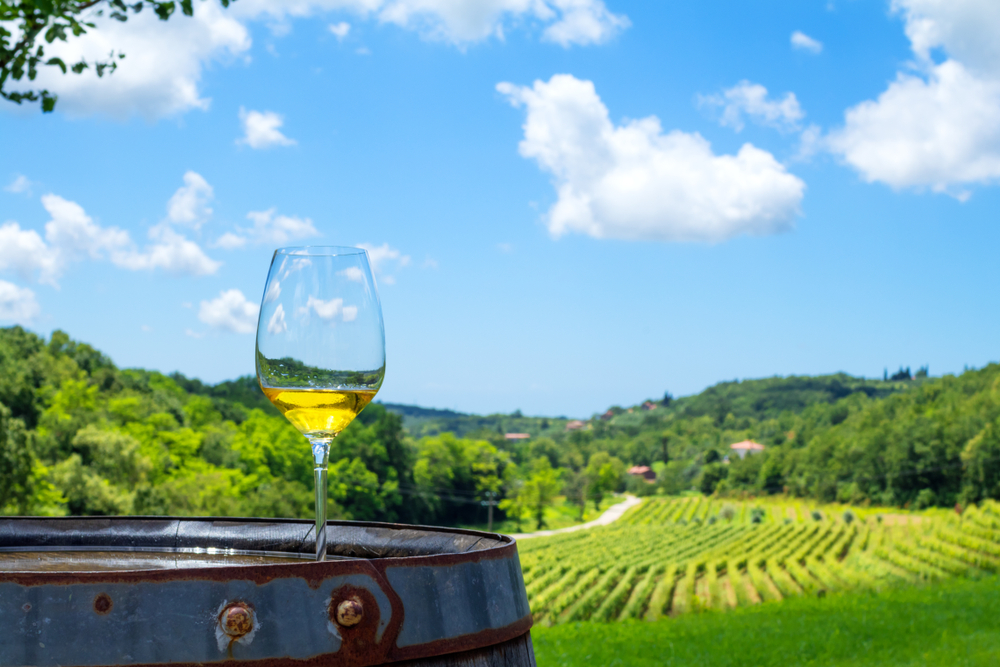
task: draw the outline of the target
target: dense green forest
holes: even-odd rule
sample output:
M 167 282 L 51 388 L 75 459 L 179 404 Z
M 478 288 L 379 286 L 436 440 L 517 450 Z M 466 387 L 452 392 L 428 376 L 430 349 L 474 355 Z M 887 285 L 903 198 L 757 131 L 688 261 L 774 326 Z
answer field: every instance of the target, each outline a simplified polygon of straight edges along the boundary
M 335 441 L 331 455 L 330 517 L 454 525 L 484 522 L 487 494 L 500 500 L 499 515 L 534 525 L 557 494 L 581 506 L 617 491 L 675 494 L 692 489 L 721 494 L 784 493 L 826 500 L 922 507 L 1000 497 L 1000 366 L 992 365 L 957 376 L 928 377 L 924 368 L 911 378 L 908 369 L 883 380 L 859 379 L 845 374 L 724 382 L 691 397 L 657 399 L 629 408 L 616 407 L 582 422 L 514 414 L 481 416 L 373 402 Z M 306 442 L 269 404 L 251 376 L 211 386 L 182 375 L 116 367 L 106 355 L 58 330 L 47 340 L 19 327 L 0 329 L 0 512 L 11 514 L 129 514 L 311 516 L 312 472 Z M 745 458 L 729 457 L 729 444 L 747 439 L 766 445 L 765 452 Z M 624 474 L 629 465 L 651 465 L 657 473 L 654 485 Z M 513 431 L 532 437 L 513 441 L 504 437 Z

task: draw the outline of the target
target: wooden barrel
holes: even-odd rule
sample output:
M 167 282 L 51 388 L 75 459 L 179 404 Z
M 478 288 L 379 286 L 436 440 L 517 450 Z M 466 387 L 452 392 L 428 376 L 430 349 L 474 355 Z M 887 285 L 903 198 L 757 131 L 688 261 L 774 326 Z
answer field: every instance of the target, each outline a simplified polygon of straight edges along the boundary
M 531 617 L 514 539 L 504 536 L 474 531 L 361 522 L 329 522 L 329 561 L 309 561 L 314 548 L 313 523 L 293 520 L 86 517 L 82 518 L 0 518 L 0 667 L 82 667 L 112 665 L 199 665 L 224 662 L 263 667 L 363 666 L 399 663 L 426 666 L 535 666 L 530 636 Z

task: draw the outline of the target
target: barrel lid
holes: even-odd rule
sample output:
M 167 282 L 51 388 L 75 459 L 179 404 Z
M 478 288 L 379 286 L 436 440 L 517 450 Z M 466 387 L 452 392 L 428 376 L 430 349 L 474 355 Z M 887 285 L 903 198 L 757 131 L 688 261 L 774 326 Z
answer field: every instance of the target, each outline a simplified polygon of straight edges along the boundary
M 315 551 L 315 527 L 313 522 L 296 520 L 214 517 L 200 518 L 178 517 L 116 517 L 0 517 L 0 560 L 11 560 L 11 553 L 68 551 L 114 553 L 155 552 L 186 555 L 177 560 L 191 560 L 187 556 L 204 555 L 221 566 L 238 563 L 245 557 L 292 559 L 310 559 Z M 494 533 L 437 527 L 371 522 L 334 521 L 327 524 L 328 556 L 332 559 L 355 558 L 394 558 L 464 553 L 489 549 L 513 543 L 512 538 Z

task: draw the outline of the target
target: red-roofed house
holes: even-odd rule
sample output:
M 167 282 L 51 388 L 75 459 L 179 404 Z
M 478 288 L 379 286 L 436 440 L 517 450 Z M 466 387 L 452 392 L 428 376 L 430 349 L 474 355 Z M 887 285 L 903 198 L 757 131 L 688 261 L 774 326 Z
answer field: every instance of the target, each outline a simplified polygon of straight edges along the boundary
M 656 409 L 657 405 L 657 404 L 651 401 L 647 400 L 641 406 L 643 410 L 652 410 Z
M 765 446 L 749 440 L 740 442 L 730 445 L 730 449 L 740 456 L 742 460 L 746 455 L 751 454 L 758 453 L 764 450 Z
M 572 420 L 567 422 L 565 428 L 566 431 L 573 431 L 582 429 L 586 427 L 586 422 L 579 420 Z
M 634 466 L 628 469 L 628 474 L 641 477 L 648 483 L 655 483 L 656 479 L 656 474 L 649 466 Z
M 504 437 L 508 440 L 525 440 L 531 438 L 530 434 L 526 433 L 506 433 Z

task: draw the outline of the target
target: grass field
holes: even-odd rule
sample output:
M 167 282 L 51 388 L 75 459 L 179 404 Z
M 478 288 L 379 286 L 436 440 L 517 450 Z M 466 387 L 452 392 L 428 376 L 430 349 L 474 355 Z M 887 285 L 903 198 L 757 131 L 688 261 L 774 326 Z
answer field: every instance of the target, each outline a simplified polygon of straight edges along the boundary
M 524 541 L 519 544 L 524 579 L 537 627 L 582 621 L 656 620 L 706 610 L 724 611 L 795 598 L 815 598 L 841 592 L 877 591 L 956 579 L 977 579 L 1000 570 L 1000 504 L 989 502 L 968 509 L 961 515 L 943 509 L 914 514 L 890 509 L 854 509 L 849 516 L 841 506 L 812 507 L 796 500 L 769 499 L 738 501 L 692 497 L 673 499 L 649 499 L 611 526 Z
M 779 604 L 767 604 L 733 610 L 728 613 L 709 612 L 648 623 L 637 621 L 618 623 L 569 623 L 547 628 L 537 627 L 531 631 L 539 667 L 596 666 L 726 666 L 783 667 L 803 665 L 904 667 L 932 665 L 956 667 L 1000 664 L 1000 578 L 989 577 L 976 581 L 962 580 L 875 592 L 833 594 L 824 598 L 802 597 Z

